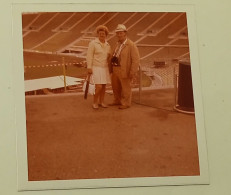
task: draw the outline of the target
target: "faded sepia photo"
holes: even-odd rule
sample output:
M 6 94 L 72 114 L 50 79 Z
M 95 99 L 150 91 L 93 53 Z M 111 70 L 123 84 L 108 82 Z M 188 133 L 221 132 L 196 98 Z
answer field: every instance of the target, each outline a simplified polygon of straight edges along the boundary
M 194 101 L 191 68 L 195 64 L 191 63 L 190 55 L 187 16 L 186 12 L 22 12 L 22 22 L 23 54 L 25 96 L 28 181 L 74 180 L 91 179 L 138 178 L 184 176 L 200 176 L 200 169 L 197 132 L 195 116 Z M 100 24 L 107 27 L 106 42 L 110 48 L 110 53 L 108 59 L 108 69 L 110 69 L 111 59 L 119 41 L 118 30 L 120 26 L 126 33 L 126 40 L 130 41 L 138 51 L 138 65 L 131 80 L 131 102 L 128 106 L 112 104 L 115 99 L 115 91 L 111 82 L 104 85 L 105 90 L 102 102 L 95 103 L 94 95 L 86 94 L 84 84 L 89 73 L 88 53 L 91 42 L 97 39 L 98 35 L 97 28 Z M 120 85 L 122 99 L 127 94 Z M 113 67 L 114 72 L 108 73 L 111 81 L 115 71 Z M 132 57 L 131 63 L 135 62 Z

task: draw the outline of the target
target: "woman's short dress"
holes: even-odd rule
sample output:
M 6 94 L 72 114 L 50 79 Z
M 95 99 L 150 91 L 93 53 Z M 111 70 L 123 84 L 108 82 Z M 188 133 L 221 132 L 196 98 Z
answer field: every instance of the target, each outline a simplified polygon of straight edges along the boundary
M 110 75 L 109 73 L 109 69 L 108 67 L 92 66 L 93 75 L 94 83 L 97 84 L 107 84 L 111 83 Z

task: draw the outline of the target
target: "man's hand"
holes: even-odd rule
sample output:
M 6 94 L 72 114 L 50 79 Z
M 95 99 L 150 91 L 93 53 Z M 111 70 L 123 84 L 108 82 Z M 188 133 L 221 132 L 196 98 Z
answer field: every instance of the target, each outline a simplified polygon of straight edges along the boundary
M 131 73 L 130 72 L 129 78 L 132 80 L 135 76 L 135 74 Z
M 92 74 L 92 69 L 86 69 L 88 70 L 88 74 Z

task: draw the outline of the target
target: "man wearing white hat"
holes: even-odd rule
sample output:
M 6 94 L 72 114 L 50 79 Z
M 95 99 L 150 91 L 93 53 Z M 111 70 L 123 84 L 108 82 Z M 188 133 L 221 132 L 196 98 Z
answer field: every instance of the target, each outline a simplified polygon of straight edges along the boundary
M 122 24 L 118 24 L 118 25 L 115 31 L 118 39 L 118 41 L 114 50 L 111 61 L 112 83 L 113 92 L 114 96 L 114 100 L 112 104 L 110 105 L 120 105 L 119 108 L 121 109 L 125 109 L 130 107 L 131 105 L 132 89 L 131 91 L 131 82 L 134 76 L 138 70 L 139 64 L 139 52 L 134 42 L 127 38 L 127 31 L 126 27 Z

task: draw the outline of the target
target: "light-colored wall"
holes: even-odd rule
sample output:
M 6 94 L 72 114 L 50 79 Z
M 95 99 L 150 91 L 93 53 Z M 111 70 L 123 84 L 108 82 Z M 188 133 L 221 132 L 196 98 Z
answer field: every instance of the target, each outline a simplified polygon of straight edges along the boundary
M 140 194 L 177 195 L 216 195 L 218 194 L 227 195 L 231 194 L 231 187 L 230 183 L 231 173 L 231 157 L 230 153 L 231 143 L 231 122 L 230 118 L 231 98 L 230 86 L 231 80 L 230 74 L 231 70 L 230 64 L 231 38 L 230 8 L 231 4 L 230 0 L 154 0 L 126 1 L 126 3 L 136 4 L 136 3 L 177 4 L 189 4 L 195 6 L 195 15 L 198 51 L 200 68 L 200 73 L 192 79 L 200 79 L 201 83 L 201 91 L 203 102 L 204 120 L 207 141 L 210 178 L 210 185 L 177 186 L 157 187 L 114 188 L 100 189 L 59 190 L 49 191 L 43 191 L 17 192 L 17 169 L 16 146 L 16 128 L 18 133 L 20 130 L 15 122 L 15 101 L 19 101 L 24 102 L 23 97 L 17 97 L 13 95 L 20 93 L 20 89 L 15 83 L 15 79 L 19 78 L 23 78 L 23 73 L 19 73 L 16 78 L 14 76 L 14 70 L 18 64 L 13 62 L 13 56 L 22 54 L 12 54 L 13 48 L 18 47 L 12 40 L 12 17 L 12 4 L 25 3 L 93 3 L 93 0 L 86 0 L 84 1 L 76 0 L 1 0 L 1 15 L 0 19 L 1 29 L 0 38 L 1 36 L 0 52 L 1 56 L 0 71 L 0 151 L 0 194 L 6 195 L 25 194 L 33 195 L 34 194 L 79 195 L 98 194 L 102 195 L 111 194 L 117 194 L 126 195 L 131 194 L 136 195 Z M 124 0 L 102 0 L 97 3 L 115 2 L 125 3 Z M 125 6 L 121 6 L 121 10 L 128 10 L 129 4 Z M 100 3 L 97 9 L 101 10 Z

